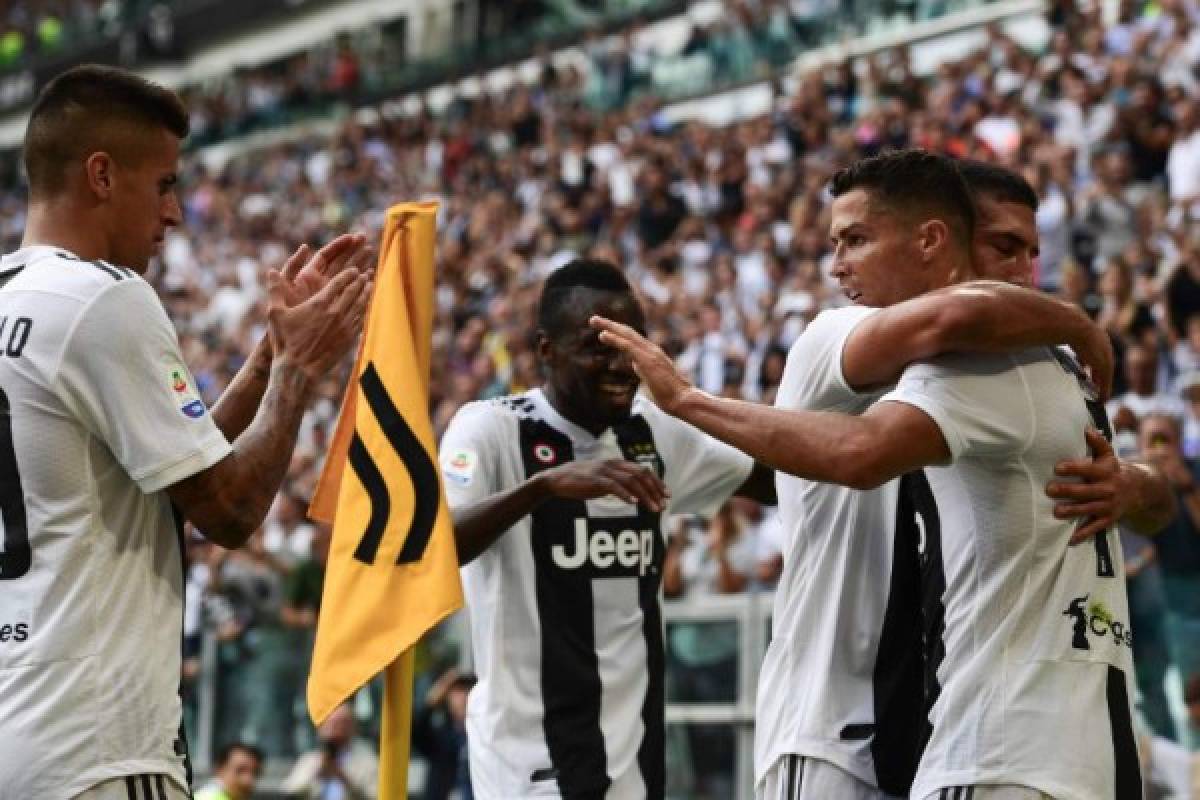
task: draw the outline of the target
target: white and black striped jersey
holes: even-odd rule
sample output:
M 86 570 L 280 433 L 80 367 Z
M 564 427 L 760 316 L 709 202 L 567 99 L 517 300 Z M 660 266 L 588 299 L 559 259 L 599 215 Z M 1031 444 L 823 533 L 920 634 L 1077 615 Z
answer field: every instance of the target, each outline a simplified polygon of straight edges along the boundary
M 1073 360 L 1057 350 L 1041 348 L 1010 355 L 951 355 L 910 367 L 885 401 L 904 402 L 922 410 L 939 426 L 951 453 L 951 466 L 924 469 L 924 478 L 911 484 L 922 562 L 927 573 L 939 575 L 945 583 L 926 603 L 928 660 L 937 677 L 930 687 L 932 730 L 912 793 L 922 799 L 948 787 L 989 784 L 1026 786 L 1061 800 L 1136 800 L 1143 795 L 1131 718 L 1132 642 L 1121 545 L 1115 528 L 1078 547 L 1067 546 L 1075 522 L 1056 519 L 1045 489 L 1059 460 L 1086 458 L 1085 430 L 1090 424 L 1109 433 L 1103 405 L 1087 398 Z
M 916 768 L 924 716 L 922 663 L 920 657 L 920 579 L 910 515 L 905 513 L 898 480 L 866 492 L 776 473 L 784 537 L 784 566 L 776 592 L 772 636 L 759 680 L 756 717 L 755 772 L 758 783 L 781 756 L 791 754 L 828 761 L 870 785 L 895 795 L 906 795 Z M 855 392 L 842 374 L 842 351 L 854 327 L 878 309 L 853 306 L 821 313 L 791 347 L 776 402 L 779 408 L 859 414 L 881 395 Z
M 0 502 L 3 548 L 0 552 L 0 798 L 64 800 L 99 782 L 128 775 L 163 774 L 186 789 L 186 747 L 181 737 L 180 660 L 183 590 L 182 544 L 168 497 L 163 489 L 222 459 L 231 448 L 208 414 L 180 354 L 177 337 L 152 288 L 132 271 L 102 262 L 85 262 L 56 247 L 28 247 L 0 259 Z
M 568 797 L 655 798 L 664 797 L 664 666 L 661 577 L 665 546 L 659 514 L 610 496 L 588 501 L 552 498 L 519 522 L 462 571 L 478 678 L 468 703 L 469 754 L 474 793 L 485 800 L 556 796 Z M 523 394 L 465 405 L 452 420 L 439 449 L 443 481 L 451 509 L 459 509 L 518 485 L 536 473 L 570 461 L 624 458 L 657 470 L 671 492 L 667 512 L 711 515 L 748 478 L 753 462 L 748 456 L 669 416 L 639 395 L 629 419 L 596 437 L 562 417 L 538 389 Z

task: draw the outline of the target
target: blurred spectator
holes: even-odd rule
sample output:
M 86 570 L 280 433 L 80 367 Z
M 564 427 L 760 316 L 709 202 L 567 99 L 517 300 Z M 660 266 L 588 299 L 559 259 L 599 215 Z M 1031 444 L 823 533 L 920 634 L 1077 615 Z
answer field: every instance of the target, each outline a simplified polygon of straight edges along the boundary
M 416 713 L 412 729 L 412 747 L 429 762 L 429 774 L 422 797 L 426 800 L 473 800 L 467 756 L 466 712 L 468 695 L 475 682 L 474 676 L 463 674 L 453 667 L 442 674 L 426 693 L 423 705 Z
M 1200 673 L 1200 521 L 1200 463 L 1184 459 L 1180 438 L 1179 418 L 1152 413 L 1142 420 L 1139 434 L 1143 458 L 1160 468 L 1171 484 L 1179 501 L 1180 511 L 1176 519 L 1154 538 L 1162 573 L 1167 609 L 1167 634 L 1173 662 L 1183 676 Z
M 228 615 L 219 657 L 224 667 L 222 680 L 218 683 L 223 714 L 219 722 L 223 740 L 247 740 L 259 743 L 269 755 L 291 756 L 294 750 L 291 740 L 294 725 L 292 713 L 299 687 L 291 666 L 294 661 L 291 643 L 280 623 L 285 565 L 265 550 L 261 529 L 252 535 L 243 549 L 234 551 L 212 546 L 208 591 L 214 603 L 219 600 Z
M 1182 447 L 1184 458 L 1190 461 L 1200 460 L 1200 364 L 1197 367 L 1181 374 L 1176 383 L 1177 388 L 1185 403 L 1186 409 L 1182 430 Z M 1200 333 L 1200 316 L 1194 326 L 1189 326 L 1189 330 L 1193 327 Z
M 283 784 L 283 790 L 302 800 L 375 800 L 377 786 L 378 758 L 372 746 L 355 735 L 355 719 L 349 704 L 343 704 L 334 710 L 318 730 L 319 747 L 300 756 Z
M 306 503 L 291 487 L 285 486 L 278 496 L 265 523 L 262 538 L 264 548 L 272 557 L 289 566 L 298 563 L 309 554 L 315 527 L 305 519 Z
M 1131 176 L 1128 156 L 1122 150 L 1112 149 L 1099 155 L 1094 162 L 1095 180 L 1091 188 L 1084 193 L 1081 203 L 1081 221 L 1095 240 L 1095 257 L 1103 262 L 1118 257 L 1135 238 L 1137 209 L 1136 192 L 1130 184 Z
M 663 576 L 664 593 L 669 597 L 685 595 L 733 593 L 743 591 L 755 575 L 757 550 L 753 537 L 747 534 L 747 524 L 743 516 L 736 509 L 745 506 L 754 508 L 757 504 L 736 502 L 730 499 L 717 513 L 707 525 L 707 531 L 696 532 L 694 522 L 686 520 L 679 525 L 668 543 Z
M 1159 359 L 1157 350 L 1139 343 L 1128 345 L 1125 351 L 1123 367 L 1129 390 L 1108 402 L 1108 412 L 1115 429 L 1119 431 L 1136 431 L 1140 420 L 1150 413 L 1166 415 L 1181 421 L 1185 410 L 1182 400 L 1174 394 L 1158 391 Z
M 331 531 L 328 525 L 322 524 L 315 527 L 311 541 L 311 555 L 299 563 L 288 573 L 284 588 L 284 596 L 280 617 L 286 626 L 302 630 L 314 631 L 320 606 L 322 589 L 331 540 Z
M 1121 528 L 1121 542 L 1125 558 L 1125 572 L 1132 626 L 1139 631 L 1134 641 L 1135 676 L 1140 698 L 1138 704 L 1146 723 L 1155 735 L 1173 740 L 1177 738 L 1176 725 L 1170 711 L 1166 693 L 1165 680 L 1172 661 L 1172 653 L 1168 638 L 1168 602 L 1164 586 L 1163 572 L 1154 543 L 1131 530 Z M 1148 435 L 1137 439 L 1137 449 L 1127 455 L 1148 460 L 1151 443 Z M 1157 430 L 1161 420 L 1170 420 L 1160 415 L 1150 415 L 1143 421 L 1144 431 Z M 1158 449 L 1161 445 L 1156 433 L 1153 446 Z
M 331 67 L 328 83 L 328 89 L 337 98 L 347 100 L 353 100 L 359 88 L 361 77 L 359 59 L 352 47 L 349 37 L 344 34 L 337 38 L 336 50 Z
M 1179 208 L 1181 216 L 1185 219 L 1196 219 L 1200 201 L 1200 103 L 1194 97 L 1177 101 L 1174 111 L 1177 123 L 1177 134 L 1169 150 L 1166 168 L 1171 202 Z
M 241 742 L 232 742 L 221 747 L 213 761 L 213 779 L 195 794 L 195 800 L 251 800 L 254 796 L 257 783 L 262 773 L 265 761 L 262 752 L 254 746 Z
M 1168 333 L 1174 339 L 1187 337 L 1187 320 L 1196 315 L 1200 315 L 1200 234 L 1199 228 L 1184 241 L 1179 254 L 1179 261 L 1167 282 L 1165 290 L 1166 310 L 1170 326 Z

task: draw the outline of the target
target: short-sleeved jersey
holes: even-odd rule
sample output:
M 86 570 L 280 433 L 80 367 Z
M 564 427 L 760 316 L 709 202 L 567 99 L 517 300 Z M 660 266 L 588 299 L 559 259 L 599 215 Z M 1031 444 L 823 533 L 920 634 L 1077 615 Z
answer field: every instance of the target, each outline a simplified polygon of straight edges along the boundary
M 186 746 L 180 736 L 181 706 L 178 696 L 183 596 L 182 548 L 170 501 L 163 489 L 222 459 L 231 448 L 210 417 L 181 358 L 176 335 L 152 288 L 132 271 L 102 262 L 87 262 L 55 247 L 28 247 L 0 259 L 0 504 L 3 512 L 0 575 L 0 796 L 64 800 L 99 782 L 128 774 L 164 773 L 186 788 Z
M 793 754 L 824 760 L 891 794 L 906 795 L 916 769 L 923 717 L 920 647 L 920 577 L 914 549 L 915 535 L 897 480 L 867 492 L 776 473 L 784 540 L 784 566 L 776 592 L 772 636 L 758 681 L 754 771 L 759 782 L 781 754 Z M 842 371 L 842 351 L 853 329 L 876 309 L 855 306 L 821 313 L 792 346 L 775 403 L 779 408 L 860 414 L 883 393 L 861 394 L 848 385 Z
M 664 796 L 664 668 L 661 578 L 665 547 L 659 514 L 609 495 L 592 501 L 551 498 L 521 520 L 462 571 L 479 681 L 469 696 L 467 721 L 473 789 L 480 798 L 569 797 L 656 798 Z M 712 514 L 747 479 L 753 463 L 748 456 L 659 411 L 653 404 L 638 396 L 630 418 L 596 437 L 561 416 L 538 389 L 523 394 L 468 404 L 454 417 L 440 445 L 443 480 L 451 509 L 460 509 L 517 486 L 539 472 L 568 462 L 625 458 L 658 472 L 671 492 L 666 513 Z
M 1045 489 L 1059 460 L 1086 458 L 1085 430 L 1090 424 L 1109 432 L 1103 406 L 1088 399 L 1072 359 L 1057 350 L 1041 348 L 1004 356 L 954 355 L 911 366 L 885 400 L 910 404 L 926 413 L 939 426 L 951 453 L 952 465 L 926 469 L 925 501 L 915 509 L 921 533 L 921 559 L 936 562 L 944 577 L 944 633 L 930 639 L 937 679 L 940 689 L 930 715 L 932 730 L 912 794 L 924 798 L 945 787 L 982 784 L 1020 784 L 1062 800 L 1136 800 L 1142 792 L 1131 720 L 1132 639 L 1119 534 L 1115 528 L 1076 548 L 1067 546 L 1075 521 L 1056 519 Z

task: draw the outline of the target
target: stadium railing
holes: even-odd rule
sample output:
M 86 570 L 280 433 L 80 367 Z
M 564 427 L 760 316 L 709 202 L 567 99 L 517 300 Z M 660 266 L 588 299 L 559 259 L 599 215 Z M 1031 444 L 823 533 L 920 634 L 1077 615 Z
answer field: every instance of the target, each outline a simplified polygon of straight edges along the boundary
M 666 734 L 668 798 L 695 800 L 748 800 L 753 797 L 753 745 L 755 701 L 759 672 L 769 639 L 773 592 L 748 592 L 739 594 L 700 596 L 664 603 L 666 642 Z M 220 648 L 215 632 L 206 632 L 201 648 L 200 670 L 189 715 L 193 759 L 200 785 L 210 772 L 216 746 L 222 674 Z M 466 614 L 459 614 L 438 631 L 440 658 L 457 656 L 461 668 L 470 671 L 471 663 Z M 259 795 L 266 798 L 285 797 L 278 789 L 294 761 L 270 757 Z M 365 713 L 361 733 L 370 738 L 378 713 L 379 692 L 372 686 L 364 689 L 355 703 L 356 710 Z M 415 756 L 413 787 L 419 786 L 425 769 Z M 312 740 L 311 727 L 300 721 L 296 738 Z M 427 673 L 417 683 L 426 687 L 433 676 Z

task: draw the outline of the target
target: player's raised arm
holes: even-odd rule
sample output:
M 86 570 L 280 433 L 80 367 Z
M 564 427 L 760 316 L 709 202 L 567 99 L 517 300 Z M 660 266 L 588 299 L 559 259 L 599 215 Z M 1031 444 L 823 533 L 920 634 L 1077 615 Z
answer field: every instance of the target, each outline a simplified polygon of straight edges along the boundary
M 594 316 L 591 323 L 602 331 L 602 341 L 628 354 L 647 389 L 662 409 L 754 457 L 759 462 L 798 477 L 864 489 L 873 488 L 909 470 L 947 460 L 949 451 L 936 425 L 921 411 L 897 404 L 883 404 L 858 417 L 835 413 L 784 409 L 709 395 L 688 383 L 663 350 L 627 326 Z
M 362 325 L 371 284 L 369 275 L 347 268 L 306 301 L 290 308 L 284 275 L 274 271 L 268 275 L 268 330 L 274 355 L 265 392 L 252 422 L 233 444 L 233 451 L 218 463 L 166 489 L 174 504 L 209 538 L 226 547 L 239 547 L 262 521 L 286 472 L 303 414 L 309 402 L 313 386 L 347 353 Z
M 322 289 L 332 278 L 347 268 L 368 273 L 372 254 L 361 234 L 345 234 L 332 240 L 314 253 L 307 245 L 301 245 L 286 262 L 283 271 L 284 299 L 289 308 L 300 304 Z M 258 343 L 212 409 L 213 421 L 229 441 L 235 440 L 245 430 L 258 410 L 268 383 L 273 356 L 270 336 L 265 336 Z
M 996 281 L 974 281 L 936 290 L 881 310 L 860 322 L 848 338 L 842 354 L 842 371 L 850 386 L 859 390 L 893 384 L 909 364 L 950 352 L 1005 352 L 1037 346 L 1070 345 L 1091 376 L 1103 399 L 1110 394 L 1114 359 L 1108 336 L 1078 307 L 1041 292 Z

